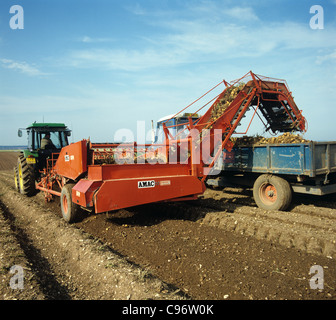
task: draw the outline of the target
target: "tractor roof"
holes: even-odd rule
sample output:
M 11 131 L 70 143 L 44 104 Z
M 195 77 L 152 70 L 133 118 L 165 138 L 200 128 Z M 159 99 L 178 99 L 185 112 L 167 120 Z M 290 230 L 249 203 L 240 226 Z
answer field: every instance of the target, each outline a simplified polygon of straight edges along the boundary
M 34 123 L 27 127 L 30 128 L 66 128 L 65 124 L 61 123 L 38 123 L 34 122 Z

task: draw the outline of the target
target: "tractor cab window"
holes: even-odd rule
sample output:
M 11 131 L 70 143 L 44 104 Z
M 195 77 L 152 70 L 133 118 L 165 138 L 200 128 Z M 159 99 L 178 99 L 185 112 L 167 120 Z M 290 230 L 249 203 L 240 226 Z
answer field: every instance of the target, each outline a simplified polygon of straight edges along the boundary
M 40 139 L 41 133 L 37 132 L 34 132 L 34 149 L 39 149 L 40 147 L 40 143 L 41 137 Z
M 188 118 L 179 118 L 177 122 L 177 128 L 176 126 L 177 132 L 177 138 L 181 138 L 180 139 L 188 137 L 189 131 L 187 128 L 188 122 L 189 124 Z
M 168 121 L 164 121 L 164 120 L 157 123 L 157 127 L 156 131 L 155 142 L 156 143 L 160 144 L 164 142 L 165 137 L 163 128 L 163 124 L 164 122 L 168 129 L 170 134 L 177 139 L 182 139 L 188 137 L 189 133 L 188 124 L 189 126 L 189 118 L 187 117 L 179 117 L 171 119 Z M 194 117 L 192 119 L 193 124 L 197 123 L 198 118 Z
M 27 130 L 28 138 L 28 149 L 32 150 L 36 150 L 40 148 L 40 142 L 41 138 L 40 137 L 41 133 L 37 132 L 33 130 Z
M 62 147 L 67 146 L 69 144 L 68 141 L 68 132 L 64 131 L 63 131 L 61 132 L 60 133 L 60 139 Z
M 27 132 L 28 136 L 28 148 L 32 150 L 34 149 L 33 141 L 34 137 L 34 132 L 32 130 L 28 130 Z
M 68 141 L 66 132 L 62 131 L 49 131 L 50 135 L 50 139 L 52 144 L 48 144 L 44 149 L 60 149 L 65 146 L 68 145 Z M 42 139 L 44 139 L 46 134 L 45 132 L 41 132 L 40 134 L 39 132 L 39 141 L 38 143 L 39 147 L 43 148 L 42 144 Z M 43 143 L 44 145 L 45 143 L 45 142 Z
M 58 132 L 50 132 L 50 138 L 53 144 L 56 148 L 57 149 L 61 149 L 62 147 L 60 139 L 60 133 Z
M 157 126 L 155 138 L 155 143 L 159 144 L 163 143 L 164 139 L 164 134 L 163 130 L 162 123 L 158 123 Z
M 163 124 L 164 122 L 167 127 L 169 132 L 174 136 L 176 131 L 175 127 L 170 127 L 173 126 L 174 126 L 175 119 L 172 119 L 168 121 L 167 122 L 163 121 L 157 124 L 157 130 L 156 134 L 155 143 L 161 144 L 164 143 L 165 137 L 164 131 L 163 128 Z

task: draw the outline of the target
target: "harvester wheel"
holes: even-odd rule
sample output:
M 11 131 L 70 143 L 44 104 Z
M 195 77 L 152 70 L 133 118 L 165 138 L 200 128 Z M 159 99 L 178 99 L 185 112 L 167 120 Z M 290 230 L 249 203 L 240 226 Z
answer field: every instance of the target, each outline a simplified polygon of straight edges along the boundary
M 63 186 L 65 187 L 62 188 L 60 200 L 61 204 L 61 210 L 64 220 L 70 223 L 75 222 L 78 216 L 79 206 L 72 202 L 72 189 L 74 185 L 74 184 L 70 183 Z
M 259 208 L 267 210 L 278 210 L 282 211 L 286 210 L 289 206 L 291 202 L 292 198 L 292 190 L 290 184 L 284 179 L 280 177 L 272 175 L 264 174 L 257 178 L 254 184 L 253 189 L 253 193 L 254 199 Z
M 18 172 L 18 167 L 16 167 L 18 166 L 14 167 L 14 183 L 16 191 L 20 192 L 19 191 L 19 187 Z
M 30 196 L 34 195 L 36 191 L 35 186 L 35 179 L 34 170 L 32 166 L 27 164 L 26 160 L 23 155 L 20 155 L 18 159 L 17 172 L 18 170 L 18 185 L 19 191 L 20 193 L 25 195 Z

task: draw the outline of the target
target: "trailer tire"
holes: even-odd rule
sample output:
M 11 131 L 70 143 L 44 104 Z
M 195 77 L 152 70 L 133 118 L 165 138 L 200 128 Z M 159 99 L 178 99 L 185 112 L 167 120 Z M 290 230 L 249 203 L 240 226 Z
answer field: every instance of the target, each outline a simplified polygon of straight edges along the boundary
M 20 193 L 25 195 L 27 196 L 31 196 L 35 194 L 36 193 L 35 184 L 35 177 L 34 170 L 33 166 L 29 165 L 28 165 L 26 160 L 23 155 L 19 155 L 17 168 L 18 174 L 18 189 Z
M 63 218 L 63 219 L 69 223 L 71 223 L 75 222 L 78 217 L 79 206 L 72 202 L 72 189 L 75 184 L 70 183 L 65 185 L 64 186 L 61 191 L 60 204 L 61 202 L 61 210 Z
M 290 184 L 284 179 L 278 176 L 263 174 L 257 178 L 254 184 L 253 189 L 253 193 L 254 199 L 259 208 L 267 210 L 277 210 L 282 211 L 286 210 L 289 206 L 292 200 L 292 190 Z

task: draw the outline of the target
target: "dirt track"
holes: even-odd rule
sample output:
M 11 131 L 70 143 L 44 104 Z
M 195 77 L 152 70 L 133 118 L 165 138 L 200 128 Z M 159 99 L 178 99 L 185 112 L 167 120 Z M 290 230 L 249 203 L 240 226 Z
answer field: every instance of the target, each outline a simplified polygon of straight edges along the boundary
M 11 170 L 13 170 L 13 168 L 16 163 L 18 154 L 17 152 L 5 151 L 0 151 L 0 157 L 1 155 L 0 164 L 0 171 Z
M 58 199 L 53 203 L 45 204 L 41 193 L 29 199 L 15 192 L 13 182 L 9 153 L 0 153 L 0 168 L 6 168 L 0 172 L 0 231 L 2 235 L 0 246 L 1 294 L 4 299 L 205 299 L 336 299 L 336 236 L 336 205 L 333 197 L 313 198 L 296 196 L 289 212 L 267 212 L 256 207 L 250 191 L 241 189 L 209 190 L 196 202 L 153 204 L 107 214 L 93 215 L 84 214 L 81 221 L 69 226 L 61 219 Z M 8 285 L 11 275 L 8 271 L 13 264 L 23 266 L 25 271 L 25 290 L 13 290 Z M 320 265 L 324 272 L 324 290 L 310 289 L 310 267 Z

